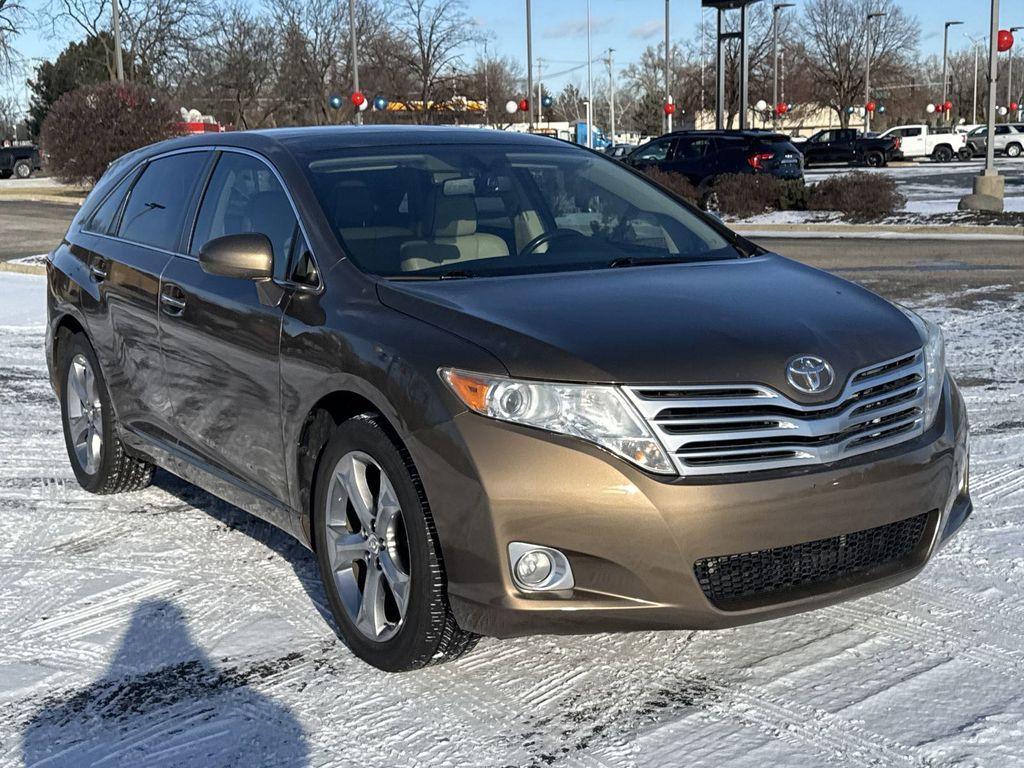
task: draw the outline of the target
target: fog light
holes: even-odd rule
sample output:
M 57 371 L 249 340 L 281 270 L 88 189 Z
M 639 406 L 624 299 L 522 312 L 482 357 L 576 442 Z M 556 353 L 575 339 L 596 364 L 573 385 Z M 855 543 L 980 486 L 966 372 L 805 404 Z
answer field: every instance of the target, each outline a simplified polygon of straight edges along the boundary
M 515 566 L 517 578 L 523 583 L 530 586 L 536 586 L 543 583 L 549 576 L 554 568 L 551 559 L 544 551 L 534 550 L 520 557 Z
M 557 550 L 548 547 L 520 542 L 513 542 L 508 545 L 509 559 L 513 580 L 517 587 L 525 591 L 549 591 L 571 589 L 575 584 L 567 556 Z

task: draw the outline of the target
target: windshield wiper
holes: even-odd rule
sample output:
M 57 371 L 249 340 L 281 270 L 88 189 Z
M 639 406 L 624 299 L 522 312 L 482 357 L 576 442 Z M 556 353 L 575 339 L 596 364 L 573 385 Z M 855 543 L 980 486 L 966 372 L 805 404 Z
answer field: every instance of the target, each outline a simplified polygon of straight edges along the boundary
M 609 262 L 607 267 L 614 268 L 656 265 L 690 263 L 700 261 L 703 259 L 692 257 L 661 257 L 641 258 L 630 256 L 618 257 Z
M 475 273 L 471 271 L 463 269 L 457 269 L 444 272 L 437 275 L 438 279 L 463 279 L 475 277 Z

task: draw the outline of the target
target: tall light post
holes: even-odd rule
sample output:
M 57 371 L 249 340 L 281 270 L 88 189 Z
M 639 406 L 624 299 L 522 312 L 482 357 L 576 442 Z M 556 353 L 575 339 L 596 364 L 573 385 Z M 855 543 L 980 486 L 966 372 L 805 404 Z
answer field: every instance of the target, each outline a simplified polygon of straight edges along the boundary
M 989 39 L 989 56 L 986 153 L 986 164 L 984 172 L 973 178 L 973 193 L 961 198 L 958 208 L 1001 212 L 1003 209 L 1005 180 L 996 170 L 994 164 L 994 151 L 996 100 L 995 86 L 997 82 L 998 44 L 999 0 L 991 0 Z
M 978 110 L 978 73 L 980 45 L 983 39 L 973 37 L 965 33 L 965 36 L 972 42 L 974 49 L 974 68 L 973 93 L 972 124 L 977 124 L 978 120 L 977 114 Z
M 119 0 L 112 0 L 112 23 L 115 53 L 115 67 L 116 77 L 118 82 L 124 82 L 125 78 L 123 60 L 123 56 L 121 38 L 120 15 L 120 4 Z
M 358 62 L 357 29 L 356 23 L 355 0 L 349 0 L 350 28 L 350 38 L 353 86 L 353 93 L 360 92 Z M 362 112 L 356 104 L 355 121 L 357 125 L 362 125 Z
M 870 130 L 871 113 L 867 109 L 867 104 L 871 101 L 870 86 L 870 77 L 872 46 L 871 37 L 871 23 L 873 19 L 885 17 L 887 12 L 870 12 L 866 15 L 865 36 L 865 57 L 866 61 L 865 78 L 865 95 L 864 118 L 865 134 Z
M 794 3 L 775 3 L 772 8 L 773 14 L 772 28 L 773 40 L 773 99 L 772 103 L 773 113 L 773 127 L 777 127 L 778 117 L 774 108 L 779 102 L 779 55 L 778 36 L 779 16 L 781 11 L 785 8 L 794 6 Z
M 670 34 L 670 0 L 665 0 L 665 50 L 664 57 L 665 79 L 665 105 L 669 104 L 672 100 L 671 93 L 671 57 Z M 665 118 L 666 132 L 671 132 L 673 129 L 672 123 L 673 119 L 671 111 L 665 111 Z
M 533 71 L 532 38 L 531 0 L 526 0 L 527 53 L 527 97 L 531 102 L 533 99 Z M 529 128 L 532 130 L 534 126 L 533 119 L 533 105 L 530 105 L 529 114 Z M 588 7 L 588 26 L 589 24 L 589 5 Z
M 613 57 L 615 49 L 609 47 L 607 60 L 609 83 L 609 93 L 610 125 L 610 139 L 613 144 L 615 143 L 616 124 L 615 115 L 615 93 L 614 70 L 614 64 Z
M 1013 50 L 1012 48 L 1006 52 L 1008 57 L 1007 70 L 1007 107 L 1008 113 L 1007 122 L 1012 121 L 1014 118 L 1010 111 L 1010 104 L 1014 101 L 1012 85 L 1012 74 Z M 1023 29 L 1024 27 L 1020 26 L 1014 26 L 1009 28 L 1011 34 Z
M 943 65 L 942 72 L 942 103 L 945 104 L 947 100 L 948 81 L 948 77 L 947 73 L 948 69 L 948 31 L 951 26 L 961 25 L 965 22 L 959 21 L 945 21 L 944 26 Z M 952 118 L 950 115 L 949 119 L 952 124 Z
M 593 149 L 593 92 L 592 63 L 593 57 L 592 53 L 591 0 L 587 0 L 587 64 L 588 96 L 587 127 L 587 146 Z

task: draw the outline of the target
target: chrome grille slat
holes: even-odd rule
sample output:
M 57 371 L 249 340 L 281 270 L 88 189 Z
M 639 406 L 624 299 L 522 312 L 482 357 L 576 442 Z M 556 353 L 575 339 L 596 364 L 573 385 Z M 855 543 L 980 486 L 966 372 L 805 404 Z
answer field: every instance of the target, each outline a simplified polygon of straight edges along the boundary
M 853 371 L 839 396 L 825 404 L 802 404 L 765 385 L 755 383 L 624 387 L 624 391 L 671 454 L 681 475 L 709 475 L 795 467 L 827 463 L 898 444 L 922 433 L 926 373 L 921 349 Z

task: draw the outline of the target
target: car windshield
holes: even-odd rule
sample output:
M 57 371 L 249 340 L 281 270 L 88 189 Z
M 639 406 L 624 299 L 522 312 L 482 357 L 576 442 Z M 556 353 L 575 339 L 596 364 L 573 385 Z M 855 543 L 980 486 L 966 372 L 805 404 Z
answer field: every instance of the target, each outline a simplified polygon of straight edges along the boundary
M 627 266 L 651 263 L 726 259 L 742 256 L 719 231 L 697 214 L 613 161 L 570 146 L 543 147 L 463 144 L 320 151 L 301 158 L 318 199 L 344 250 L 361 270 L 381 276 L 409 278 L 474 277 Z

